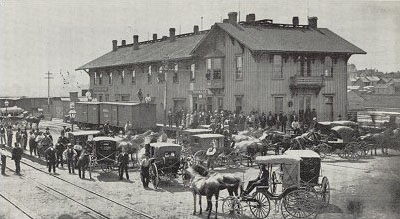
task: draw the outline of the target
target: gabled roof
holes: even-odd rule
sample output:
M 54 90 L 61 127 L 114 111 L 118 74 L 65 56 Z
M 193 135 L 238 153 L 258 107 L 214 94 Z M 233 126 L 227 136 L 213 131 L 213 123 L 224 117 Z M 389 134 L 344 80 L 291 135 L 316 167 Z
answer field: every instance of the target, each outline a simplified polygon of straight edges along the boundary
M 316 52 L 339 53 L 362 54 L 366 54 L 366 52 L 350 43 L 326 28 L 297 28 L 291 27 L 291 28 L 268 26 L 238 24 L 236 25 L 229 23 L 216 23 L 208 34 L 211 35 L 211 32 L 218 28 L 220 28 L 248 48 L 253 51 L 284 52 Z
M 379 89 L 380 88 L 385 88 L 385 89 L 391 86 L 393 86 L 393 84 L 391 83 L 388 83 L 384 84 L 379 84 L 374 87 Z
M 376 82 L 380 80 L 379 77 L 375 76 L 366 76 L 367 79 L 372 82 Z
M 382 77 L 380 80 L 386 82 L 387 83 L 391 81 L 393 79 L 391 78 Z
M 185 59 L 191 57 L 190 53 L 193 49 L 198 43 L 207 31 L 202 31 L 198 34 L 190 34 L 180 35 L 176 36 L 175 41 L 171 42 L 169 38 L 164 40 L 151 41 L 143 42 L 139 43 L 139 50 L 133 50 L 133 43 L 123 47 L 122 46 L 118 47 L 117 51 L 111 51 L 100 57 L 76 69 L 76 70 L 91 69 L 96 68 L 118 66 L 141 63 L 155 62 L 164 60 L 168 55 L 168 59 L 172 60 Z
M 371 82 L 365 77 L 359 77 L 358 81 L 359 80 L 361 80 L 363 82 Z

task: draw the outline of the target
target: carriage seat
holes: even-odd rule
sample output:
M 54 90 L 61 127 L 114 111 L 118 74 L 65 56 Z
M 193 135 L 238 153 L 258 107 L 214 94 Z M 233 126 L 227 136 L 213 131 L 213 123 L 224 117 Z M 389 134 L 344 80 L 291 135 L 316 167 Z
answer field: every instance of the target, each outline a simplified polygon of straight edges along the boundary
M 262 191 L 260 192 L 267 191 L 268 191 L 269 187 L 270 186 L 257 186 L 256 189 L 256 191 Z

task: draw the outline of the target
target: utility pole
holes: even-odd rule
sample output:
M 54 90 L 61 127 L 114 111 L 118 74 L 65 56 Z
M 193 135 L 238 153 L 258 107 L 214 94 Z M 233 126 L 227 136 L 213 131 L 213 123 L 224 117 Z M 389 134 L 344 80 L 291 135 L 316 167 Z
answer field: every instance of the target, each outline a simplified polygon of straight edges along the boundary
M 48 98 L 47 96 L 48 102 L 47 100 L 48 104 L 48 111 L 50 114 L 50 80 L 55 78 L 50 75 L 53 75 L 53 73 L 48 72 L 44 74 L 46 75 L 45 79 L 47 79 L 48 85 Z

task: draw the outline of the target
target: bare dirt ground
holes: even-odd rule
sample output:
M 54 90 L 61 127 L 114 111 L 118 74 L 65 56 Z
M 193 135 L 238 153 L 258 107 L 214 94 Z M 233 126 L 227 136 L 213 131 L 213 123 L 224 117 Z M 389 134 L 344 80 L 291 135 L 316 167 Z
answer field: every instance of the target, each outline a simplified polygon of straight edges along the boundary
M 130 169 L 130 181 L 125 180 L 119 181 L 116 172 L 109 174 L 103 173 L 98 167 L 92 175 L 92 179 L 80 180 L 78 175 L 69 174 L 66 167 L 57 169 L 56 175 L 46 173 L 47 169 L 45 163 L 29 156 L 25 156 L 22 165 L 22 176 L 13 175 L 14 163 L 8 158 L 6 176 L 0 176 L 0 193 L 11 198 L 15 204 L 35 218 L 144 218 L 148 215 L 154 218 L 206 218 L 205 212 L 201 215 L 192 215 L 193 209 L 193 197 L 189 189 L 183 187 L 180 177 L 172 181 L 163 180 L 159 189 L 155 190 L 150 185 L 150 189 L 144 189 L 141 183 L 138 168 Z M 400 218 L 400 152 L 390 151 L 391 156 L 380 155 L 352 162 L 334 156 L 322 162 L 322 174 L 328 177 L 331 187 L 331 203 L 316 218 L 388 218 Z M 15 207 L 0 197 L 0 218 L 29 218 Z M 258 172 L 256 167 L 242 167 L 238 169 L 232 169 L 218 168 L 218 172 L 234 172 L 243 178 L 245 182 L 257 176 Z M 63 123 L 46 122 L 41 122 L 41 130 L 49 125 L 55 141 L 58 137 Z M 269 218 L 282 218 L 281 212 L 275 212 L 273 203 Z M 220 196 L 224 197 L 228 195 L 226 191 L 222 191 Z M 203 197 L 203 212 L 206 206 L 206 201 Z M 222 201 L 220 201 L 218 209 L 221 213 Z M 249 211 L 245 210 L 245 215 L 250 215 Z M 220 219 L 225 215 L 219 214 Z

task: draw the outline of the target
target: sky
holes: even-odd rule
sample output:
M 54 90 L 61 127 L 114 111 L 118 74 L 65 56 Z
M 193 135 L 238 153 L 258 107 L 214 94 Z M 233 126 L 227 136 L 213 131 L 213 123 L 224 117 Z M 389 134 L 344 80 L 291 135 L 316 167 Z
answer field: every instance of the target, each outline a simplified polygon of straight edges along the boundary
M 227 17 L 228 12 L 239 11 L 241 20 L 245 19 L 246 14 L 255 13 L 257 19 L 272 19 L 278 23 L 291 23 L 292 16 L 299 16 L 301 24 L 307 24 L 307 16 L 318 16 L 318 27 L 326 27 L 367 52 L 367 55 L 353 55 L 348 63 L 355 63 L 358 69 L 373 68 L 386 72 L 400 70 L 400 30 L 400 1 L 328 0 L 324 1 L 308 0 L 204 0 L 140 0 L 130 1 L 60 0 L 56 1 L 46 0 L 13 1 L 1 0 L 0 8 L 0 96 L 47 96 L 47 82 L 44 77 L 46 72 L 54 73 L 50 88 L 50 96 L 65 95 L 67 90 L 75 90 L 89 83 L 87 73 L 74 70 L 80 66 L 112 50 L 112 40 L 117 39 L 119 45 L 123 39 L 132 44 L 134 34 L 139 35 L 139 41 L 147 40 L 155 32 L 160 37 L 167 34 L 170 27 L 176 27 L 177 34 L 193 32 L 193 25 L 201 25 L 201 17 L 203 17 L 203 29 L 209 29 L 211 25 Z M 72 83 L 63 85 L 63 77 Z

